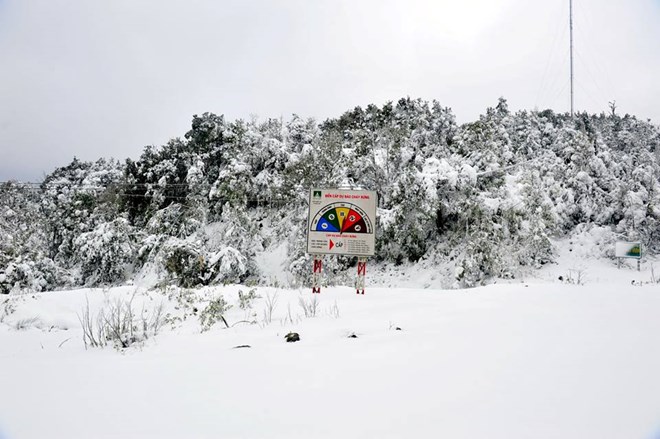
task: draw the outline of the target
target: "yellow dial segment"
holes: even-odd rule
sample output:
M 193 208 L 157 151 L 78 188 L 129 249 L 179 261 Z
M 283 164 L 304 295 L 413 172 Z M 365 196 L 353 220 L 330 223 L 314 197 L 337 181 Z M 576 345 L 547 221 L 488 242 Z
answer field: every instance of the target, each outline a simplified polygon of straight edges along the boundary
M 336 207 L 335 210 L 338 216 L 339 226 L 340 224 L 340 230 L 344 229 L 343 228 L 343 224 L 345 220 L 348 216 L 350 209 L 346 207 Z

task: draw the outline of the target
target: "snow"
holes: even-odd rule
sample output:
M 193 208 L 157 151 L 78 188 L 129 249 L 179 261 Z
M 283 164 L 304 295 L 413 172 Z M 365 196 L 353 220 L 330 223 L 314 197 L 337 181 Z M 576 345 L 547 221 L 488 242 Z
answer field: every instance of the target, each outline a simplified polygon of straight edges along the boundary
M 495 212 L 500 206 L 501 200 L 502 199 L 483 196 L 481 198 L 482 205 L 486 208 L 491 212 Z
M 456 188 L 458 177 L 458 172 L 444 159 L 440 160 L 434 157 L 432 157 L 425 160 L 422 171 L 420 172 L 422 181 L 423 181 L 427 191 L 427 196 L 431 199 L 436 197 L 438 182 L 442 181 L 446 181 L 451 188 Z
M 0 297 L 0 428 L 7 439 L 48 438 L 218 438 L 402 438 L 650 438 L 660 432 L 660 318 L 660 287 L 650 282 L 655 261 L 646 261 L 638 273 L 631 262 L 618 271 L 611 260 L 584 257 L 593 235 L 559 243 L 559 261 L 526 279 L 467 290 L 423 289 L 431 270 L 411 266 L 400 269 L 412 288 L 369 287 L 388 273 L 368 271 L 366 295 L 358 296 L 348 287 L 326 288 L 316 297 L 307 290 L 256 288 L 258 298 L 250 310 L 238 308 L 238 291 L 248 291 L 244 286 L 210 287 L 194 291 L 171 289 L 146 290 L 131 286 Z M 157 336 L 125 350 L 84 348 L 78 316 L 88 299 L 91 310 L 133 294 L 136 309 L 150 309 L 165 301 L 168 312 L 176 313 L 176 295 L 195 294 L 200 303 L 221 293 L 233 306 L 225 315 L 231 328 L 218 324 L 202 333 L 197 316 L 190 315 L 184 322 L 164 327 Z M 583 286 L 557 280 L 571 269 L 583 270 Z M 262 319 L 266 298 L 278 296 L 271 324 Z M 266 275 L 276 276 L 278 255 L 263 255 Z M 318 299 L 317 316 L 305 317 L 300 301 L 308 305 Z M 301 335 L 299 343 L 284 343 L 284 336 L 291 330 Z M 6 299 L 15 307 L 14 313 L 2 314 Z M 239 323 L 254 318 L 258 324 Z
M 467 179 L 467 180 L 472 186 L 476 185 L 477 177 L 477 173 L 475 169 L 471 166 L 468 164 L 464 164 L 463 163 L 461 176 L 465 175 Z
M 291 285 L 293 282 L 293 276 L 285 270 L 284 263 L 287 257 L 287 243 L 283 241 L 273 247 L 270 251 L 257 253 L 255 257 L 255 261 L 260 271 L 261 277 L 267 281 L 270 285 Z

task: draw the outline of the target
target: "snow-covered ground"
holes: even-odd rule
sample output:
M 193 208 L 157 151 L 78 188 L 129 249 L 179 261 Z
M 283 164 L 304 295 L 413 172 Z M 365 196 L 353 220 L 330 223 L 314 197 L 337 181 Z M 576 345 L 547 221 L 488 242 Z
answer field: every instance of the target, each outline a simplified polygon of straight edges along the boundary
M 0 297 L 0 437 L 7 439 L 50 438 L 510 438 L 656 438 L 660 430 L 660 284 L 650 284 L 653 261 L 646 262 L 638 273 L 631 263 L 618 271 L 611 261 L 586 259 L 579 249 L 565 246 L 559 262 L 524 279 L 468 290 L 423 289 L 433 274 L 412 268 L 396 283 L 410 288 L 368 287 L 363 297 L 346 287 L 326 288 L 316 297 L 308 290 L 258 288 L 251 309 L 240 309 L 238 291 L 246 295 L 251 288 L 236 286 L 207 288 L 188 292 L 176 289 L 146 291 L 138 286 Z M 162 302 L 171 318 L 156 336 L 121 351 L 112 347 L 85 349 L 79 317 L 88 300 L 91 314 L 134 295 L 134 310 L 149 313 Z M 229 329 L 221 322 L 202 333 L 198 315 L 209 299 L 221 295 L 233 306 L 225 315 Z M 278 298 L 270 323 L 264 318 L 267 298 Z M 291 330 L 299 333 L 302 341 L 287 344 L 283 338 Z M 316 317 L 304 316 L 314 297 L 318 299 Z M 575 283 L 579 275 L 582 286 L 564 282 L 570 275 Z M 655 264 L 655 277 L 660 276 L 660 263 Z

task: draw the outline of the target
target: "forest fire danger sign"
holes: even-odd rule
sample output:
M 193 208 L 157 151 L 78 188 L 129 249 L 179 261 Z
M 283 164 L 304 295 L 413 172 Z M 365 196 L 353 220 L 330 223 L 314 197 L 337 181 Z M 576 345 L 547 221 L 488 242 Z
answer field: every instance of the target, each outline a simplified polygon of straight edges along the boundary
M 363 256 L 373 256 L 375 249 L 375 228 L 377 197 L 376 193 L 372 191 L 365 191 L 322 189 L 312 189 L 310 191 L 308 223 L 307 250 L 308 254 L 329 254 Z

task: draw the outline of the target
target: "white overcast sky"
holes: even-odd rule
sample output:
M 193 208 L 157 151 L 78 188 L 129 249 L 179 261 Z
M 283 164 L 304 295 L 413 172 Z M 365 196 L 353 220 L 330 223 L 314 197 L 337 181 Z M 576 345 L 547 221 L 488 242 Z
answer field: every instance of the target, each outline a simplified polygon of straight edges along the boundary
M 14 179 L 38 181 L 55 168 L 69 163 L 74 156 L 88 161 L 102 157 L 137 158 L 145 145 L 160 145 L 174 137 L 182 137 L 189 128 L 192 115 L 208 111 L 234 118 L 309 116 L 320 120 L 336 116 L 358 105 L 380 104 L 406 96 L 437 100 L 453 109 L 460 123 L 474 120 L 503 95 L 513 110 L 550 108 L 561 113 L 569 109 L 568 0 L 138 0 L 0 0 L 0 180 Z M 594 112 L 608 111 L 608 102 L 615 100 L 619 110 L 660 124 L 660 0 L 574 0 L 576 97 L 576 109 Z

